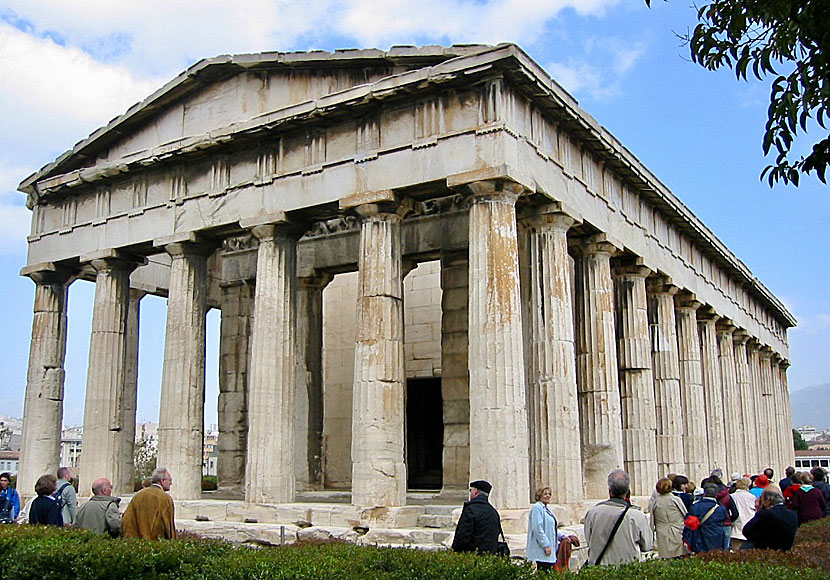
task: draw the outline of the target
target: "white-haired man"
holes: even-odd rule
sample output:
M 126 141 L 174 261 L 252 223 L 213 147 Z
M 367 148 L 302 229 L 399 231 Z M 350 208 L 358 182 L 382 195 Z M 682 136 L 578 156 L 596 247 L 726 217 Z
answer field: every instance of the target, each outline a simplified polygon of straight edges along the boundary
M 639 561 L 642 553 L 653 550 L 653 536 L 648 519 L 642 511 L 633 507 L 626 499 L 630 489 L 630 478 L 624 470 L 613 470 L 608 477 L 609 499 L 598 504 L 589 510 L 586 515 L 584 529 L 588 545 L 588 563 L 592 565 L 613 565 Z

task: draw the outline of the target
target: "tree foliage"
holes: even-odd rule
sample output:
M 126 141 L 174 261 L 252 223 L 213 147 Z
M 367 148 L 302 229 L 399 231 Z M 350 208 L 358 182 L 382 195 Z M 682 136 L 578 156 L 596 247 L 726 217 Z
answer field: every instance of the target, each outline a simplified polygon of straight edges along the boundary
M 815 142 L 810 153 L 795 160 L 791 149 L 797 136 L 806 133 L 812 119 L 826 132 L 830 115 L 830 58 L 826 52 L 830 41 L 830 0 L 709 0 L 698 8 L 698 23 L 693 32 L 685 37 L 690 49 L 692 60 L 708 70 L 717 70 L 723 67 L 731 68 L 739 79 L 746 79 L 750 74 L 760 80 L 772 78 L 769 110 L 763 141 L 764 155 L 775 152 L 775 162 L 764 169 L 760 177 L 767 178 L 770 186 L 777 182 L 798 184 L 800 175 L 814 173 L 825 184 L 830 160 L 830 133 Z
M 800 433 L 796 429 L 792 429 L 793 440 L 794 450 L 808 450 L 809 446 L 807 442 L 803 439 Z

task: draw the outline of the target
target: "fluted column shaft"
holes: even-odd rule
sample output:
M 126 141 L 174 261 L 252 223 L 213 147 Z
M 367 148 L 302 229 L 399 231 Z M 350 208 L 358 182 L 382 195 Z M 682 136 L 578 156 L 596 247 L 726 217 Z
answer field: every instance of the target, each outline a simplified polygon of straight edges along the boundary
M 136 263 L 120 258 L 94 259 L 91 264 L 96 271 L 96 281 L 83 424 L 85 445 L 80 464 L 79 491 L 82 495 L 91 495 L 91 482 L 100 477 L 108 477 L 118 489 L 128 489 L 121 470 L 123 463 L 121 456 L 122 448 L 121 434 L 124 416 L 124 391 L 126 386 L 127 372 L 128 313 L 130 297 L 129 278 Z
M 793 426 L 791 405 L 787 377 L 787 369 L 790 365 L 789 361 L 785 359 L 780 362 L 779 366 L 780 382 L 782 390 L 782 401 L 784 410 L 785 444 L 782 457 L 784 466 L 794 465 L 794 449 L 792 439 L 792 432 Z
M 784 401 L 783 390 L 780 379 L 779 367 L 779 363 L 781 359 L 779 355 L 775 354 L 771 357 L 770 364 L 770 376 L 772 391 L 772 409 L 775 429 L 773 439 L 775 445 L 774 460 L 774 464 L 776 471 L 782 473 L 786 466 L 784 463 L 785 449 L 785 438 Z
M 322 358 L 323 336 L 323 290 L 331 279 L 330 275 L 298 279 L 297 289 L 296 369 L 295 420 L 295 470 L 297 485 L 307 489 L 316 489 L 322 487 L 322 441 L 323 419 L 323 363 Z
M 221 310 L 218 411 L 218 436 L 217 481 L 220 488 L 231 488 L 242 489 L 244 485 L 248 429 L 248 391 L 249 363 L 251 355 L 250 342 L 252 330 L 255 293 L 255 283 L 240 282 L 221 286 Z
M 35 283 L 34 311 L 24 407 L 24 417 L 17 487 L 21 494 L 32 495 L 37 478 L 44 473 L 54 473 L 59 466 L 64 391 L 68 285 L 73 277 L 71 272 L 54 268 L 37 271 L 24 270 L 22 274 L 30 277 Z
M 358 293 L 352 421 L 352 503 L 357 506 L 404 506 L 407 480 L 404 458 L 405 380 L 403 342 L 403 308 L 401 246 L 400 234 L 402 219 L 394 204 L 386 205 L 366 204 L 356 208 L 361 217 L 360 248 L 358 262 Z
M 623 435 L 624 465 L 631 478 L 631 492 L 635 495 L 649 495 L 657 479 L 656 418 L 655 401 L 647 307 L 646 278 L 651 272 L 648 268 L 633 265 L 617 267 L 614 271 L 618 354 Z
M 699 481 L 708 475 L 709 454 L 706 440 L 705 401 L 702 374 L 700 343 L 696 313 L 701 304 L 685 294 L 681 294 L 676 297 L 676 317 L 680 371 L 680 383 L 683 418 L 684 446 L 687 476 L 692 480 Z
M 248 425 L 245 491 L 246 502 L 254 503 L 293 503 L 295 496 L 294 450 L 295 342 L 296 257 L 297 233 L 293 226 L 283 223 L 259 225 L 252 228 L 252 232 L 259 240 L 257 259 L 257 270 L 248 393 Z
M 654 383 L 656 418 L 657 473 L 661 476 L 671 473 L 684 473 L 686 469 L 684 450 L 683 410 L 680 383 L 680 367 L 674 298 L 679 288 L 668 283 L 665 278 L 648 279 L 649 320 Z
M 134 461 L 137 401 L 140 316 L 140 301 L 146 295 L 145 291 L 130 288 L 127 321 L 127 343 L 125 357 L 125 379 L 122 400 L 122 428 L 119 434 L 120 446 L 121 478 L 122 482 L 121 486 L 114 485 L 113 496 L 122 496 L 134 491 L 135 466 Z
M 205 379 L 205 349 L 207 297 L 207 260 L 210 250 L 204 246 L 188 243 L 173 243 L 164 247 L 171 257 L 170 277 L 158 433 L 158 465 L 169 469 L 175 482 L 171 492 L 177 499 L 197 499 L 201 497 Z
M 760 436 L 768 431 L 768 427 L 765 413 L 760 358 L 760 346 L 756 340 L 752 339 L 748 343 L 748 361 L 750 384 L 753 395 L 752 410 L 755 417 L 757 433 L 760 435 L 752 441 L 756 451 L 756 463 L 753 467 L 757 473 L 769 465 L 769 443 L 766 437 Z
M 521 191 L 519 186 L 497 182 L 478 182 L 470 186 L 473 196 L 469 214 L 469 323 L 470 433 L 474 439 L 470 447 L 470 476 L 474 479 L 487 479 L 494 485 L 490 500 L 499 508 L 515 509 L 526 505 L 530 498 L 529 467 L 529 439 L 525 390 L 525 377 L 515 203 Z
M 572 298 L 567 232 L 574 220 L 563 213 L 541 215 L 528 222 L 529 288 L 529 352 L 528 367 L 530 398 L 530 422 L 532 426 L 534 447 L 534 485 L 550 485 L 553 503 L 573 504 L 583 501 L 580 445 Z
M 760 434 L 761 446 L 764 452 L 762 459 L 764 467 L 771 467 L 775 468 L 777 444 L 774 439 L 776 427 L 773 410 L 773 393 L 770 374 L 772 353 L 769 347 L 763 347 L 758 353 L 759 374 L 761 393 L 761 412 L 762 420 Z
M 722 382 L 716 331 L 716 324 L 719 317 L 712 312 L 702 313 L 698 311 L 702 370 L 704 390 L 705 415 L 709 464 L 708 469 L 721 468 L 727 474 L 726 449 L 726 436 L 724 422 L 723 397 Z
M 722 323 L 717 326 L 717 337 L 722 386 L 724 419 L 726 462 L 723 468 L 725 474 L 737 471 L 744 473 L 746 468 L 743 450 L 743 441 L 746 433 L 743 426 L 740 405 L 740 393 L 737 382 L 733 334 L 736 328 L 730 324 Z
M 737 390 L 738 407 L 741 417 L 740 426 L 741 432 L 740 439 L 743 443 L 744 463 L 737 467 L 741 473 L 756 473 L 757 467 L 759 463 L 758 458 L 756 438 L 746 436 L 751 433 L 758 433 L 754 409 L 755 405 L 755 398 L 751 380 L 747 347 L 749 336 L 744 332 L 739 331 L 734 334 L 734 344 Z
M 587 499 L 607 497 L 607 477 L 611 470 L 623 467 L 622 422 L 615 334 L 613 284 L 610 268 L 610 255 L 616 250 L 610 243 L 599 241 L 587 241 L 573 246 L 575 257 L 576 313 L 576 347 L 579 409 L 580 413 L 584 488 Z

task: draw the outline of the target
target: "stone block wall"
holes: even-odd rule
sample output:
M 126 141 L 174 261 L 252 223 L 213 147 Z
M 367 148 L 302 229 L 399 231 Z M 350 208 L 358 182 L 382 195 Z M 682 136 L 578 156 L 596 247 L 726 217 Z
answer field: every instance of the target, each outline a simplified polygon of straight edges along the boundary
M 324 425 L 323 429 L 324 483 L 326 488 L 349 489 L 351 480 L 351 433 L 352 389 L 354 374 L 355 318 L 357 292 L 357 273 L 346 273 L 335 276 L 323 292 Z M 405 363 L 407 379 L 441 376 L 441 301 L 440 262 L 434 261 L 421 263 L 407 275 L 404 281 Z

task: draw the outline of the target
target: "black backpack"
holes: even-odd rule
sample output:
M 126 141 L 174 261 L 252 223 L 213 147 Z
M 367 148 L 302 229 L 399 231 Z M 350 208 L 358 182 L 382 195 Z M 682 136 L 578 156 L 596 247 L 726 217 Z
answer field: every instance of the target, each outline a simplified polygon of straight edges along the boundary
M 54 497 L 59 509 L 64 509 L 62 508 L 68 505 L 67 500 L 63 496 L 63 490 L 68 486 L 73 485 L 69 482 L 64 482 L 60 487 Z
M 13 523 L 14 519 L 13 515 L 14 505 L 12 501 L 4 495 L 0 497 L 0 524 L 9 524 Z

